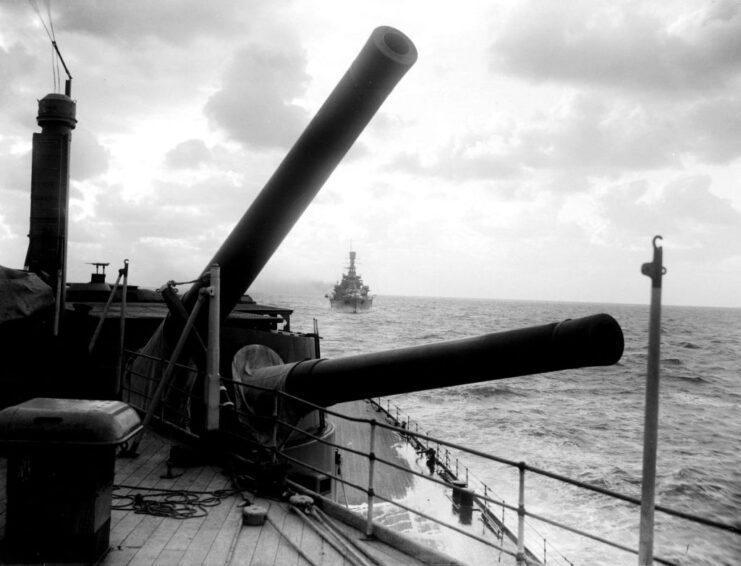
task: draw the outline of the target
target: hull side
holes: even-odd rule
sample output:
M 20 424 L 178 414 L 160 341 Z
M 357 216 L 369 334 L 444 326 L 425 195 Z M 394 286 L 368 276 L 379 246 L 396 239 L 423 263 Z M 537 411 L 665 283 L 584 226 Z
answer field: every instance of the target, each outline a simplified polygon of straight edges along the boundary
M 360 299 L 355 298 L 351 299 L 331 299 L 330 301 L 331 309 L 338 312 L 349 313 L 360 313 L 369 311 L 372 306 L 372 298 L 366 299 Z

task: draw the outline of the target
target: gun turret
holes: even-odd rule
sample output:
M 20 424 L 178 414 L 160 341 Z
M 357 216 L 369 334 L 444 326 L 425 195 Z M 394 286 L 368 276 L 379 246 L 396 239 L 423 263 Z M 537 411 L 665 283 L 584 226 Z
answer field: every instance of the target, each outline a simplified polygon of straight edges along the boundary
M 562 322 L 484 335 L 476 337 L 332 359 L 314 359 L 288 364 L 250 369 L 248 378 L 242 377 L 242 381 L 263 387 L 279 389 L 290 395 L 324 407 L 343 402 L 398 394 L 582 367 L 612 365 L 620 359 L 624 345 L 622 330 L 616 320 L 606 313 L 568 320 Z M 295 415 L 304 414 L 310 410 L 297 405 L 288 410 Z

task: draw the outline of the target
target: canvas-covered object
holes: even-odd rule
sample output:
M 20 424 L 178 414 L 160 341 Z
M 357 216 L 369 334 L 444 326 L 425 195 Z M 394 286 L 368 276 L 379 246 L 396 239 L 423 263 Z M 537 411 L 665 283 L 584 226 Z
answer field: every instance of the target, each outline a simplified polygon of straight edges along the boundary
M 43 311 L 54 304 L 54 300 L 52 288 L 40 279 L 36 274 L 22 270 L 8 268 L 0 265 L 0 324 L 11 321 L 27 318 Z

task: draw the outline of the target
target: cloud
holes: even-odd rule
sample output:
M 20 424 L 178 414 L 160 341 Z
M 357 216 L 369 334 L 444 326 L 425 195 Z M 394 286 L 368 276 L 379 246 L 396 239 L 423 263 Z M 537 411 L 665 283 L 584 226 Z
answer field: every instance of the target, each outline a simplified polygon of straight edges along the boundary
M 229 228 L 216 223 L 210 218 L 205 218 L 200 207 L 166 198 L 162 195 L 151 195 L 138 199 L 125 198 L 121 186 L 101 184 L 97 187 L 100 192 L 94 200 L 92 214 L 69 224 L 69 234 L 70 280 L 85 280 L 88 276 L 84 262 L 97 261 L 109 261 L 114 264 L 128 257 L 136 266 L 136 281 L 143 285 L 158 285 L 168 278 L 196 277 L 196 271 L 206 264 L 210 256 L 217 248 Z
M 0 46 L 0 106 L 6 112 L 21 101 L 25 102 L 28 94 L 23 87 L 25 80 L 37 72 L 39 61 L 37 57 L 29 52 L 20 44 L 13 44 L 7 49 Z M 23 124 L 23 117 L 12 111 L 7 117 Z
M 212 153 L 203 140 L 195 139 L 191 139 L 179 144 L 165 154 L 164 160 L 167 167 L 175 169 L 195 169 L 211 162 L 214 159 Z
M 31 150 L 17 154 L 0 154 L 0 188 L 4 189 L 10 192 L 30 193 L 31 181 Z M 5 207 L 5 201 L 2 206 Z
M 741 72 L 741 6 L 733 0 L 702 4 L 702 9 L 678 19 L 676 6 L 662 15 L 652 4 L 582 1 L 567 5 L 544 2 L 519 2 L 502 26 L 502 32 L 490 46 L 491 67 L 535 81 L 563 81 L 593 86 L 602 85 L 624 90 L 648 90 L 656 93 L 677 95 L 722 89 L 733 84 Z
M 695 175 L 680 178 L 665 185 L 661 198 L 656 203 L 656 207 L 675 219 L 691 221 L 698 224 L 724 226 L 735 226 L 741 229 L 741 212 L 734 208 L 730 200 L 721 198 L 710 192 L 711 178 L 706 175 Z M 741 247 L 741 238 L 738 243 Z
M 222 129 L 232 138 L 243 143 L 248 147 L 257 149 L 289 147 L 296 139 L 309 119 L 307 112 L 294 101 L 304 95 L 309 79 L 306 69 L 305 53 L 301 52 L 281 51 L 256 45 L 252 45 L 237 52 L 224 74 L 222 88 L 209 99 L 204 111 L 213 124 Z
M 517 159 L 529 167 L 578 170 L 591 175 L 613 175 L 625 170 L 642 170 L 677 165 L 678 161 L 676 153 L 678 140 L 675 124 L 660 112 L 652 113 L 647 108 L 629 101 L 616 99 L 606 100 L 598 94 L 577 94 L 539 121 L 530 121 L 515 133 L 512 150 Z
M 108 169 L 110 158 L 110 151 L 99 142 L 90 130 L 84 127 L 78 127 L 72 133 L 72 145 L 70 161 L 70 175 L 73 180 L 80 181 L 90 179 L 105 173 Z
M 418 154 L 402 153 L 398 155 L 386 165 L 386 170 L 403 172 L 412 175 L 421 175 L 429 177 L 459 181 L 474 180 L 485 180 L 511 178 L 522 173 L 522 163 L 516 160 L 512 156 L 497 150 L 490 153 L 461 145 L 450 147 L 438 151 L 432 161 L 427 162 L 422 160 Z
M 741 156 L 741 96 L 735 93 L 731 95 L 721 96 L 699 102 L 688 110 L 685 115 L 677 117 L 684 123 L 682 128 L 685 132 L 684 142 L 688 148 L 697 153 L 699 157 L 708 162 L 718 164 L 724 164 L 729 163 Z
M 173 44 L 189 43 L 198 37 L 234 33 L 249 26 L 249 19 L 236 17 L 234 4 L 214 4 L 197 0 L 183 0 L 176 2 L 152 2 L 148 0 L 128 0 L 124 2 L 57 2 L 54 11 L 59 13 L 56 23 L 57 28 L 103 38 L 107 41 L 122 42 L 128 44 L 140 43 L 143 38 L 153 38 Z M 260 2 L 241 2 L 241 10 L 248 13 L 260 10 Z
M 706 175 L 683 175 L 661 185 L 656 191 L 646 180 L 610 187 L 599 198 L 599 214 L 608 221 L 609 241 L 628 246 L 640 245 L 655 234 L 661 234 L 676 251 L 676 255 L 696 261 L 707 262 L 741 256 L 741 211 L 737 210 L 729 200 L 721 198 L 711 192 L 712 178 Z

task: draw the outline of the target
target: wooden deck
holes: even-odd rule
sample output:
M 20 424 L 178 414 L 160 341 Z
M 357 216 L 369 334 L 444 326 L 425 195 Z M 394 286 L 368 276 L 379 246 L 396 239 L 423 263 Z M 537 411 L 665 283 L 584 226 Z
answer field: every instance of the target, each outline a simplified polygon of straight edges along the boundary
M 377 501 L 374 507 L 375 536 L 370 539 L 364 536 L 365 520 L 346 507 L 365 504 L 366 496 L 361 490 L 335 485 L 330 497 L 316 496 L 316 506 L 308 513 L 303 513 L 281 498 L 260 497 L 251 491 L 235 491 L 233 482 L 220 465 L 196 463 L 188 467 L 170 464 L 171 451 L 179 442 L 148 430 L 139 448 L 139 455 L 134 458 L 117 457 L 111 513 L 109 550 L 100 563 L 106 565 L 179 565 L 198 564 L 260 566 L 349 565 L 362 564 L 375 565 L 462 564 L 441 552 L 448 548 L 437 526 L 405 511 Z M 420 496 L 413 476 L 377 462 L 374 477 L 374 490 L 383 497 L 402 501 L 409 495 Z M 330 419 L 338 424 L 335 439 L 337 445 L 365 452 L 369 449 L 368 424 L 354 423 L 334 416 Z M 394 432 L 376 426 L 375 452 L 378 457 L 401 465 L 405 463 L 397 450 L 404 440 Z M 363 488 L 368 485 L 368 458 L 347 453 L 342 458 L 341 477 Z M 358 418 L 379 420 L 385 417 L 368 403 L 360 401 L 332 407 L 334 411 Z M 6 506 L 6 460 L 0 453 L 0 546 L 5 538 Z M 243 511 L 249 503 L 267 510 L 267 522 L 261 526 L 243 525 Z M 424 492 L 427 504 L 422 503 L 421 511 L 449 508 L 449 493 L 444 489 L 433 499 L 429 490 Z M 171 495 L 169 517 L 143 511 L 148 502 L 163 501 L 163 495 Z M 186 496 L 196 498 L 187 505 L 177 504 Z M 452 514 L 442 520 L 455 524 L 457 520 Z M 469 550 L 478 543 L 468 540 L 464 543 Z M 514 562 L 500 555 L 498 559 L 509 565 Z M 335 530 L 343 534 L 339 540 L 332 535 Z M 89 466 L 91 462 L 74 462 L 80 466 Z M 480 535 L 480 526 L 474 525 L 474 531 Z M 478 558 L 466 558 L 477 564 Z M 80 516 L 76 510 L 70 516 Z
M 373 557 L 368 563 L 395 565 L 430 564 L 398 550 L 376 539 L 367 539 L 362 532 L 334 519 L 329 519 L 333 527 L 344 533 L 345 542 L 333 540 L 319 510 L 302 517 L 287 502 L 256 497 L 250 492 L 233 492 L 230 480 L 218 466 L 210 465 L 172 469 L 174 477 L 167 477 L 171 441 L 153 433 L 147 433 L 139 448 L 139 456 L 133 459 L 117 458 L 114 495 L 111 514 L 110 549 L 101 563 L 105 565 L 178 565 L 198 564 L 260 566 L 304 565 L 309 564 L 343 566 L 359 563 L 350 557 L 352 552 L 364 552 Z M 144 514 L 130 508 L 115 509 L 120 506 L 131 507 L 131 498 L 138 494 L 147 499 L 156 490 L 206 492 L 231 491 L 212 506 L 204 507 L 203 516 L 181 519 Z M 267 522 L 259 527 L 243 525 L 242 515 L 246 500 L 267 509 Z M 0 537 L 4 537 L 6 497 L 6 458 L 0 458 Z M 347 550 L 347 544 L 363 550 Z
M 299 555 L 296 546 L 315 564 L 343 566 L 353 564 L 339 553 L 328 541 L 323 538 L 285 502 L 256 498 L 249 491 L 224 497 L 217 506 L 207 507 L 207 516 L 180 520 L 139 514 L 130 510 L 112 510 L 110 550 L 103 563 L 112 565 L 227 564 L 251 565 L 302 565 L 311 563 Z M 138 486 L 140 494 L 142 487 L 161 489 L 211 492 L 231 489 L 230 480 L 213 465 L 174 471 L 183 474 L 173 479 L 164 478 L 169 447 L 163 439 L 149 435 L 141 446 L 142 454 L 137 459 L 125 461 L 116 472 L 116 485 Z M 381 543 L 364 541 L 362 533 L 349 531 L 348 536 L 378 556 L 383 564 L 420 564 L 420 562 Z M 245 499 L 268 510 L 268 520 L 262 527 L 242 526 L 242 515 Z M 115 494 L 124 495 L 135 490 L 119 489 Z M 316 522 L 310 515 L 306 520 Z

